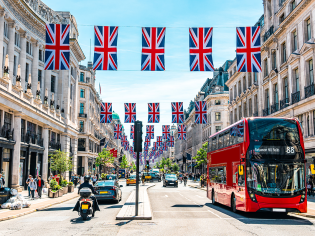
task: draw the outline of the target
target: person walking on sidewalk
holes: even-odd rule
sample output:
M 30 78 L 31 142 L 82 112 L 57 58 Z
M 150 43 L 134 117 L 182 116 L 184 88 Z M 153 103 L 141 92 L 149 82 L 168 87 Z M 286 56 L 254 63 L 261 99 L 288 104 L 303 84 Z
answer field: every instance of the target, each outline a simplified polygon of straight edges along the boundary
M 144 174 L 143 173 L 141 177 L 142 183 L 144 186 L 145 178 Z
M 307 187 L 308 194 L 309 196 L 313 195 L 313 187 L 314 187 L 311 177 L 308 182 Z
M 186 188 L 187 180 L 188 179 L 186 174 L 185 173 L 183 178 L 184 180 L 184 185 Z
M 44 187 L 44 181 L 42 180 L 40 175 L 39 175 L 36 181 L 37 186 L 37 190 L 39 198 L 41 198 L 42 194 L 42 190 Z
M 1 172 L 0 174 L 0 188 L 3 188 L 5 186 L 5 182 L 4 177 L 3 179 Z
M 32 177 L 29 183 L 29 186 L 31 193 L 32 200 L 34 200 L 35 191 L 37 190 L 37 186 L 36 182 Z
M 28 187 L 27 186 L 28 190 L 28 197 L 31 197 L 31 191 L 29 185 L 30 182 L 32 178 L 32 175 L 29 175 L 28 180 L 27 178 L 26 183 Z

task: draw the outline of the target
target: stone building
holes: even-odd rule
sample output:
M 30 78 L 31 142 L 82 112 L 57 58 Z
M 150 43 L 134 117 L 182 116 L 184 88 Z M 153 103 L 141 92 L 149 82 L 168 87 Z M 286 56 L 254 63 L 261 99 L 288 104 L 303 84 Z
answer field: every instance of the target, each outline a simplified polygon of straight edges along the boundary
M 228 112 L 228 88 L 225 84 L 228 79 L 228 74 L 227 70 L 232 62 L 228 60 L 223 65 L 223 66 L 213 72 L 213 79 L 207 79 L 196 96 L 194 100 L 190 102 L 188 109 L 184 111 L 186 130 L 186 140 L 178 140 L 178 133 L 176 129 L 175 134 L 175 159 L 179 165 L 181 170 L 186 171 L 193 171 L 191 172 L 201 171 L 200 166 L 198 169 L 194 167 L 196 163 L 192 157 L 196 156 L 197 152 L 207 140 L 210 135 L 228 126 L 229 125 Z M 195 124 L 195 101 L 207 101 L 207 124 Z
M 79 34 L 75 18 L 68 12 L 56 12 L 39 0 L 0 0 L 0 132 L 0 169 L 6 181 L 6 186 L 20 189 L 25 187 L 25 180 L 29 174 L 34 176 L 41 175 L 45 181 L 50 173 L 49 162 L 49 155 L 59 149 L 68 153 L 73 158 L 74 168 L 67 176 L 77 173 L 78 169 L 90 171 L 89 164 L 89 157 L 95 157 L 100 148 L 100 139 L 112 136 L 113 124 L 107 125 L 99 125 L 97 116 L 98 108 L 97 103 L 100 99 L 95 90 L 95 75 L 90 68 L 80 67 L 79 63 L 86 58 L 78 42 Z M 57 23 L 70 24 L 70 71 L 44 71 L 45 23 Z M 83 154 L 78 146 L 78 138 L 86 137 L 86 149 L 88 153 Z M 80 109 L 80 99 L 85 99 L 86 109 L 83 118 Z M 92 78 L 89 83 L 80 82 L 80 72 L 87 73 L 84 78 Z M 86 90 L 86 98 L 80 98 L 81 88 Z M 89 156 L 81 163 L 77 155 Z M 117 142 L 110 141 L 109 146 L 117 147 Z M 86 121 L 82 128 L 80 121 Z M 83 134 L 81 128 L 86 129 Z
M 310 0 L 264 0 L 264 14 L 261 19 L 257 24 L 261 24 L 261 39 L 262 45 L 261 49 L 262 73 L 242 73 L 236 72 L 236 61 L 229 69 L 230 77 L 227 83 L 230 93 L 230 108 L 229 106 L 231 124 L 243 117 L 251 116 L 297 117 L 302 124 L 304 137 L 306 157 L 309 163 L 315 155 L 315 111 L 314 74 L 313 70 L 314 66 L 315 8 L 315 2 Z

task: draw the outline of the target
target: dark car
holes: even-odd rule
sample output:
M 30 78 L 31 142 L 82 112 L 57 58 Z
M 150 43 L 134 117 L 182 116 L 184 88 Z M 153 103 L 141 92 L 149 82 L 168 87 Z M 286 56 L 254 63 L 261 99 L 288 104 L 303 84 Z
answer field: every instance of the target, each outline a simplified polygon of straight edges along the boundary
M 114 180 L 106 180 L 104 181 L 99 181 L 95 183 L 94 187 L 95 191 L 96 191 L 95 196 L 98 201 L 105 200 L 114 200 L 117 204 L 122 198 L 122 194 L 121 187 L 124 187 L 121 185 L 119 185 L 118 181 Z
M 178 187 L 178 180 L 176 175 L 174 174 L 169 174 L 165 175 L 165 177 L 163 181 L 163 187 L 170 186 Z

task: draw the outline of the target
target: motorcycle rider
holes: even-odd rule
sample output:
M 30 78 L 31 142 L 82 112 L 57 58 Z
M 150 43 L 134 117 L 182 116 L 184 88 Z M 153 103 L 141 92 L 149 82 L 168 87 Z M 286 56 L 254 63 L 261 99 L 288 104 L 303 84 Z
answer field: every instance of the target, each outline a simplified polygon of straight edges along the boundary
M 79 188 L 78 189 L 78 194 L 79 194 L 81 189 L 83 188 L 87 188 L 91 189 L 92 193 L 95 194 L 95 191 L 93 187 L 89 182 L 90 180 L 90 176 L 85 176 L 84 179 L 84 183 L 80 184 Z M 94 217 L 95 211 L 100 211 L 100 209 L 97 201 L 95 197 L 96 196 L 91 195 L 90 197 L 93 201 L 93 212 L 92 217 Z M 80 199 L 79 199 L 76 204 L 73 210 L 74 211 L 79 211 L 80 203 Z

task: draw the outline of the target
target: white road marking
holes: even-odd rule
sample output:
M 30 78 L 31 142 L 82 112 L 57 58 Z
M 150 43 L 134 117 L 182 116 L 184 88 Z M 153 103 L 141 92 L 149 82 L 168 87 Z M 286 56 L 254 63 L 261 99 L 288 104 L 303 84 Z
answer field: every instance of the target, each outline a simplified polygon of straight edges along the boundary
M 205 198 L 198 195 L 195 196 L 198 196 L 200 198 Z
M 168 195 L 165 195 L 165 197 L 168 197 Z

